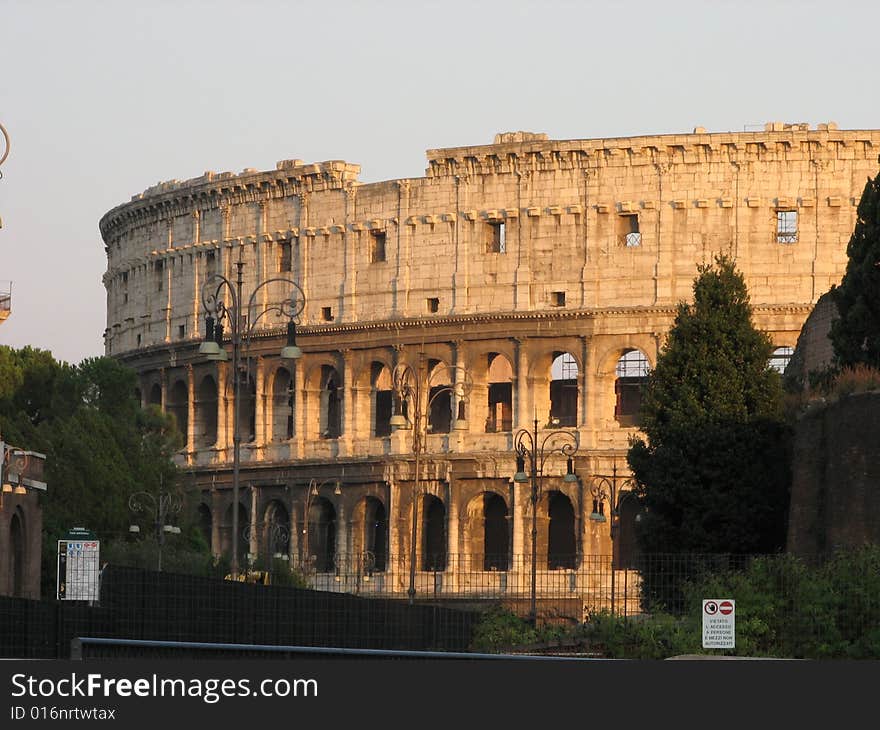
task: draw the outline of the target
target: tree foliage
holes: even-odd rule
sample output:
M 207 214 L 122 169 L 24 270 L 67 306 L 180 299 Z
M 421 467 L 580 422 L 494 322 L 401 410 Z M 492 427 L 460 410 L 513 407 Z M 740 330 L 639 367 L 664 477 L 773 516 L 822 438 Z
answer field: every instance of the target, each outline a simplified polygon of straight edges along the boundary
M 125 538 L 133 517 L 128 505 L 129 496 L 136 491 L 183 491 L 180 476 L 170 457 L 182 442 L 172 419 L 153 407 L 143 410 L 134 397 L 136 382 L 135 373 L 111 358 L 90 358 L 75 366 L 55 361 L 51 353 L 27 347 L 19 350 L 0 346 L 0 434 L 9 443 L 46 454 L 45 477 L 49 487 L 43 498 L 43 572 L 44 594 L 54 579 L 55 541 L 74 525 L 92 529 L 104 543 Z
M 638 538 L 644 552 L 769 552 L 783 547 L 789 488 L 788 431 L 782 417 L 782 392 L 779 374 L 768 366 L 773 347 L 768 336 L 753 327 L 748 292 L 743 278 L 729 258 L 717 257 L 714 263 L 698 267 L 693 304 L 681 303 L 667 341 L 643 391 L 642 428 L 647 440 L 634 438 L 628 456 L 645 514 L 639 523 Z
M 847 247 L 848 262 L 845 274 L 839 286 L 832 288 L 831 294 L 839 313 L 839 318 L 833 322 L 830 334 L 837 366 L 844 367 L 862 364 L 880 368 L 880 173 L 875 178 L 867 181 L 857 211 L 856 225 Z

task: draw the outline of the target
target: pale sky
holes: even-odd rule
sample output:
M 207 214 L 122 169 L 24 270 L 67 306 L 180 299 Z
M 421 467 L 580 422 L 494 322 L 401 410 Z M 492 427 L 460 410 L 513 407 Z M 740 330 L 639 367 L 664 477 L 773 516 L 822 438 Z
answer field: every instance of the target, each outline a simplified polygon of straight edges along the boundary
M 12 280 L 12 315 L 0 328 L 0 344 L 40 347 L 71 363 L 102 354 L 106 300 L 101 278 L 107 264 L 97 223 L 105 212 L 159 181 L 195 177 L 207 170 L 273 169 L 277 160 L 295 158 L 311 162 L 340 158 L 361 165 L 363 182 L 423 175 L 426 149 L 490 143 L 497 132 L 526 130 L 566 139 L 691 132 L 698 125 L 711 132 L 757 130 L 767 121 L 822 123 L 834 120 L 843 129 L 878 128 L 880 121 L 877 69 L 880 3 L 861 1 L 667 2 L 561 2 L 557 0 L 361 2 L 189 2 L 59 2 L 0 0 L 0 120 L 11 136 L 10 155 L 0 169 L 0 280 Z

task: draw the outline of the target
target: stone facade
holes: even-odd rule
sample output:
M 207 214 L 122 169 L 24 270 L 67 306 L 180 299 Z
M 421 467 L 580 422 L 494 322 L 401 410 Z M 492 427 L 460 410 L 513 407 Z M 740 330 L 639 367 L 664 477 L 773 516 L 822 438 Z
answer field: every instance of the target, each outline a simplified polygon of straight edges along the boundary
M 273 171 L 245 170 L 159 184 L 105 214 L 100 225 L 108 261 L 106 351 L 139 371 L 142 398 L 175 414 L 188 442 L 179 457 L 203 498 L 203 522 L 217 552 L 229 545 L 233 410 L 229 368 L 200 358 L 201 285 L 212 273 L 235 279 L 236 262 L 243 261 L 245 299 L 259 282 L 288 275 L 302 286 L 307 299 L 298 341 L 305 354 L 295 365 L 280 362 L 284 320 L 268 316 L 255 323 L 248 349 L 251 382 L 242 398 L 242 514 L 252 554 L 273 552 L 268 536 L 275 521 L 293 528 L 283 547 L 294 559 L 301 554 L 308 481 L 341 480 L 340 495 L 325 487 L 311 525 L 331 523 L 321 539 L 336 568 L 371 552 L 384 592 L 406 591 L 414 468 L 410 434 L 388 429 L 390 373 L 397 364 L 442 361 L 466 369 L 473 384 L 460 411 L 457 393 L 436 417 L 421 463 L 418 544 L 419 590 L 436 590 L 439 573 L 447 587 L 466 592 L 468 581 L 522 586 L 531 548 L 529 487 L 512 481 L 514 435 L 534 422 L 570 428 L 579 438 L 576 482 L 564 481 L 565 460 L 549 459 L 538 509 L 538 554 L 547 585 L 562 571 L 612 553 L 608 524 L 594 518 L 593 477 L 624 468 L 624 456 L 634 425 L 639 380 L 655 361 L 679 301 L 689 299 L 697 265 L 723 252 L 734 257 L 749 286 L 757 324 L 781 347 L 792 347 L 815 301 L 842 277 L 856 207 L 866 178 L 876 174 L 880 132 L 772 123 L 763 132 L 675 135 L 560 141 L 524 132 L 498 135 L 492 145 L 430 150 L 425 177 L 361 184 L 358 166 L 345 162 L 281 161 Z M 251 317 L 281 294 L 271 285 L 261 289 Z M 496 565 L 488 557 L 490 536 L 508 557 Z M 446 560 L 439 567 L 424 556 L 442 547 Z M 450 428 L 457 414 L 467 416 L 465 430 Z

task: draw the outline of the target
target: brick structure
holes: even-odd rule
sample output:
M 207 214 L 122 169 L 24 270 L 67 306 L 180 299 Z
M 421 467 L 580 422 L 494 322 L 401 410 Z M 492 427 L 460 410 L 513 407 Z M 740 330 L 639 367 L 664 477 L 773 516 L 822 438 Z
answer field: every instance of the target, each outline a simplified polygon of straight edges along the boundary
M 671 135 L 564 142 L 525 132 L 498 135 L 492 145 L 429 150 L 425 177 L 361 184 L 358 166 L 340 160 L 311 164 L 286 159 L 270 171 L 245 170 L 159 184 L 105 214 L 100 225 L 109 264 L 104 277 L 108 300 L 106 351 L 138 370 L 142 399 L 175 414 L 188 443 L 178 456 L 202 497 L 201 515 L 216 552 L 228 548 L 231 519 L 232 403 L 229 367 L 200 358 L 201 284 L 213 273 L 234 279 L 235 261 L 244 260 L 245 298 L 258 281 L 290 275 L 307 294 L 299 343 L 306 355 L 293 366 L 277 359 L 283 343 L 283 320 L 266 317 L 250 345 L 251 379 L 243 394 L 242 497 L 239 508 L 252 554 L 274 553 L 268 536 L 274 523 L 293 527 L 282 549 L 299 556 L 308 479 L 341 481 L 341 493 L 321 492 L 312 522 L 323 525 L 326 572 L 372 553 L 383 592 L 406 591 L 414 462 L 407 432 L 390 430 L 390 373 L 397 363 L 436 360 L 466 367 L 474 384 L 461 411 L 455 396 L 436 417 L 422 463 L 419 538 L 419 590 L 436 589 L 438 572 L 449 587 L 467 591 L 466 576 L 520 585 L 531 546 L 528 486 L 514 483 L 513 435 L 534 421 L 572 428 L 579 435 L 578 482 L 564 482 L 565 460 L 550 459 L 539 508 L 538 554 L 544 580 L 612 552 L 607 523 L 589 519 L 596 509 L 589 492 L 592 476 L 621 469 L 638 408 L 638 383 L 655 360 L 680 300 L 689 300 L 697 264 L 728 253 L 746 277 L 758 325 L 780 346 L 791 348 L 816 300 L 841 278 L 863 181 L 877 172 L 880 131 L 771 123 L 763 132 Z M 423 552 L 443 550 L 445 569 L 424 565 Z M 503 550 L 509 559 L 489 565 L 490 546 Z M 461 413 L 468 419 L 465 431 L 449 427 Z M 633 512 L 624 510 L 620 546 Z M 572 554 L 555 566 L 560 551 Z

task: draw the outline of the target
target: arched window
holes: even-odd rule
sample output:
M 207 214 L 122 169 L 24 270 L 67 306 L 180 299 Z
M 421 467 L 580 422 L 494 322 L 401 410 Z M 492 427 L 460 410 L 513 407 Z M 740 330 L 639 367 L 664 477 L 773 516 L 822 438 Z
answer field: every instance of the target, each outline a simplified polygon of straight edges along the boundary
M 575 569 L 576 557 L 576 549 L 574 512 L 571 502 L 567 496 L 556 490 L 549 492 L 548 507 L 549 520 L 548 527 L 548 569 Z
M 26 565 L 25 554 L 26 544 L 24 524 L 24 515 L 19 507 L 13 514 L 10 525 L 10 541 L 9 570 L 13 597 L 24 597 L 25 566 Z
M 488 414 L 486 428 L 486 433 L 510 431 L 512 427 L 512 368 L 508 359 L 503 355 L 491 352 L 489 356 L 488 381 Z
M 243 374 L 240 381 L 238 394 L 240 399 L 239 414 L 239 431 L 243 442 L 250 443 L 254 441 L 256 437 L 256 387 L 255 382 L 252 376 Z
M 499 495 L 495 493 L 485 493 L 483 502 L 484 522 L 484 570 L 494 570 L 505 571 L 509 569 L 509 542 L 508 509 L 505 500 Z
M 576 359 L 569 352 L 556 352 L 551 367 L 550 398 L 550 421 L 553 426 L 572 427 L 577 426 L 578 396 L 578 377 L 579 371 Z
M 615 412 L 615 418 L 620 425 L 630 427 L 639 425 L 639 416 L 641 408 L 641 396 L 642 388 L 648 377 L 649 367 L 647 357 L 641 350 L 633 349 L 625 352 L 618 361 L 616 367 L 615 393 L 616 397 Z
M 195 438 L 197 446 L 208 447 L 214 445 L 217 439 L 218 411 L 218 391 L 216 382 L 211 375 L 206 375 L 201 381 L 197 389 L 195 407 L 196 431 Z
M 290 518 L 287 508 L 278 500 L 272 500 L 268 505 L 264 514 L 264 532 L 263 537 L 264 553 L 267 558 L 287 555 L 289 550 L 290 530 Z
M 784 374 L 786 368 L 794 352 L 794 348 L 787 346 L 784 346 L 775 348 L 769 361 L 769 367 L 777 371 L 780 375 Z
M 620 499 L 618 509 L 619 514 L 618 533 L 614 546 L 616 548 L 615 565 L 618 569 L 636 569 L 638 560 L 639 552 L 636 536 L 636 525 L 641 515 L 641 509 L 637 499 L 630 491 L 623 493 Z
M 429 393 L 430 406 L 428 416 L 428 432 L 433 433 L 450 433 L 452 418 L 452 407 L 450 373 L 449 368 L 442 362 L 435 360 L 429 360 L 429 381 L 431 385 Z
M 325 439 L 337 439 L 341 434 L 341 408 L 339 388 L 341 383 L 341 379 L 336 369 L 330 366 L 324 365 L 322 369 L 321 409 L 320 436 Z
M 364 544 L 366 553 L 364 567 L 369 570 L 381 572 L 386 569 L 387 557 L 387 517 L 384 505 L 378 498 L 368 497 L 365 502 Z
M 212 546 L 212 537 L 213 519 L 210 507 L 204 503 L 199 503 L 197 510 L 197 517 L 199 530 L 209 547 Z
M 332 503 L 324 497 L 317 497 L 309 507 L 307 534 L 306 559 L 316 572 L 328 572 L 334 569 L 336 561 L 336 511 Z
M 166 411 L 174 417 L 177 427 L 183 438 L 183 443 L 188 445 L 188 391 L 186 383 L 181 380 L 177 380 L 172 387 L 169 393 L 169 400 Z
M 422 571 L 444 571 L 446 566 L 446 510 L 442 501 L 432 495 L 425 495 L 423 500 L 422 519 Z
M 391 432 L 390 420 L 392 413 L 392 385 L 389 370 L 382 363 L 374 362 L 371 367 L 373 426 L 373 435 L 377 437 L 389 436 Z
M 286 368 L 280 367 L 275 373 L 272 384 L 272 440 L 278 442 L 290 439 L 293 435 L 293 392 L 290 372 Z
M 151 387 L 149 393 L 149 397 L 148 404 L 157 406 L 161 408 L 162 402 L 162 394 L 161 387 L 158 383 L 154 383 Z

